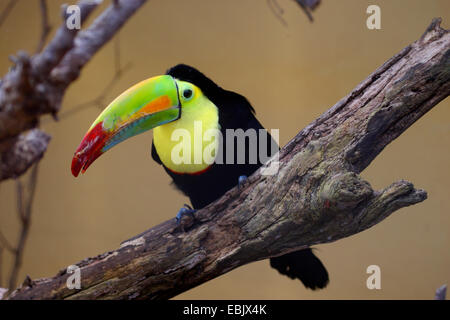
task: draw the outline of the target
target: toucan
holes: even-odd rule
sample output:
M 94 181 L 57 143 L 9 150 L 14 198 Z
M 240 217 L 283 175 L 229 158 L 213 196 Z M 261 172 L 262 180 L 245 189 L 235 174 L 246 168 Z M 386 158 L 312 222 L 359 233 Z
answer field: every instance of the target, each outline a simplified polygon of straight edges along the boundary
M 257 119 L 253 108 L 245 97 L 237 93 L 223 89 L 198 70 L 185 64 L 180 64 L 171 68 L 163 75 L 152 77 L 133 86 L 124 92 L 109 104 L 93 123 L 84 137 L 74 155 L 71 166 L 72 173 L 76 177 L 87 169 L 95 159 L 117 144 L 131 137 L 149 130 L 153 128 L 153 138 L 151 152 L 152 157 L 171 177 L 175 186 L 190 199 L 192 207 L 186 205 L 180 209 L 176 217 L 178 223 L 184 215 L 195 215 L 195 211 L 204 207 L 219 198 L 230 189 L 242 183 L 264 163 L 252 159 L 251 151 L 256 144 L 258 151 L 264 143 L 260 144 L 261 134 L 256 134 L 256 141 L 247 137 L 241 147 L 233 143 L 237 136 L 226 134 L 230 132 L 263 132 L 268 135 L 266 139 L 269 152 L 269 156 L 278 150 L 278 145 Z M 270 266 L 292 279 L 300 279 L 306 288 L 314 289 L 324 288 L 329 282 L 328 272 L 322 263 L 314 254 L 311 247 L 270 259 Z M 200 125 L 202 133 L 211 132 L 210 136 L 194 143 L 190 137 L 194 136 Z M 238 162 L 239 153 L 244 153 Z M 209 157 L 198 156 L 200 153 Z M 186 134 L 188 138 L 182 139 Z M 233 153 L 227 158 L 229 152 Z

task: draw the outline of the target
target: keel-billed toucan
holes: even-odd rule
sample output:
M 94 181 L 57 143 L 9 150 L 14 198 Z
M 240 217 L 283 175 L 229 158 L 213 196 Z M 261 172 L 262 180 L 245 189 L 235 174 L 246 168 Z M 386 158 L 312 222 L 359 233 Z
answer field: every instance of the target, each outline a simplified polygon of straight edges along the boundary
M 124 92 L 109 105 L 93 123 L 76 151 L 72 161 L 72 174 L 77 177 L 80 171 L 84 172 L 95 159 L 115 145 L 128 138 L 153 128 L 152 157 L 157 163 L 161 164 L 173 180 L 175 186 L 188 196 L 194 209 L 200 209 L 219 198 L 230 189 L 238 184 L 241 177 L 249 176 L 263 164 L 249 161 L 250 140 L 245 140 L 245 163 L 237 163 L 236 158 L 240 150 L 234 145 L 233 161 L 215 161 L 221 151 L 226 153 L 223 147 L 228 146 L 226 129 L 242 129 L 241 132 L 250 129 L 264 129 L 254 115 L 254 110 L 246 98 L 241 95 L 221 88 L 199 71 L 187 65 L 177 65 L 167 71 L 165 75 L 150 78 L 139 83 Z M 321 262 L 309 248 L 270 259 L 271 266 L 292 279 L 299 278 L 306 287 L 313 289 L 326 287 L 328 280 L 328 274 Z M 187 138 L 183 143 L 190 143 L 181 153 L 191 153 L 187 156 L 190 161 L 180 161 L 174 158 L 173 148 L 180 148 L 180 139 L 173 139 L 177 132 L 194 134 L 195 128 L 200 122 L 203 132 L 210 130 L 220 131 L 221 137 L 216 136 L 210 137 L 209 141 L 194 142 Z M 196 152 L 206 152 L 206 148 L 210 148 L 212 144 L 215 149 L 212 153 L 213 161 L 208 161 L 203 158 L 194 159 Z M 268 144 L 275 143 L 269 136 Z M 222 153 L 222 159 L 226 158 Z

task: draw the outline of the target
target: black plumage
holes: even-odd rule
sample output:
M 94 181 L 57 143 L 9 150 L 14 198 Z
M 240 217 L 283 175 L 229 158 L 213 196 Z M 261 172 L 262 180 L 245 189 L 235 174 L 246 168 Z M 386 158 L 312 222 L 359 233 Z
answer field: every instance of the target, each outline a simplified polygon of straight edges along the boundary
M 152 143 L 152 156 L 155 161 L 163 166 L 168 174 L 172 177 L 174 185 L 190 198 L 191 203 L 194 209 L 200 209 L 219 198 L 230 189 L 238 184 L 238 178 L 243 175 L 249 176 L 260 167 L 262 163 L 248 164 L 249 141 L 247 139 L 245 147 L 246 155 L 246 164 L 221 164 L 214 163 L 209 169 L 200 174 L 177 174 L 166 168 L 160 159 Z M 219 115 L 219 122 L 223 138 L 223 144 L 226 145 L 226 129 L 253 129 L 257 130 L 264 129 L 260 122 L 256 119 L 254 109 L 245 97 L 237 93 L 223 89 L 196 69 L 186 65 L 180 64 L 168 70 L 167 74 L 177 79 L 189 82 L 200 88 L 205 96 L 218 107 Z M 297 278 L 301 280 L 306 287 L 313 289 L 325 287 L 328 282 L 328 273 L 323 265 L 310 249 L 305 249 L 270 259 L 272 267 L 276 269 L 282 274 L 286 275 L 293 279 Z M 268 149 L 270 153 L 270 143 L 276 144 L 270 137 L 268 141 Z M 234 153 L 236 161 L 237 151 L 236 142 Z

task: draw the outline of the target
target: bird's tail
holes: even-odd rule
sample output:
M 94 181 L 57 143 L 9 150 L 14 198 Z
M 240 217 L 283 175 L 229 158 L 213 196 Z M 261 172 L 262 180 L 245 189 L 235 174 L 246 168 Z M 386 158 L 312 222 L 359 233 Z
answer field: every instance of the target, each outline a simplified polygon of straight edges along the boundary
M 282 274 L 287 276 L 292 279 L 300 279 L 304 286 L 313 290 L 325 288 L 329 281 L 328 272 L 320 260 L 315 256 L 310 248 L 308 248 L 270 259 L 270 265 Z

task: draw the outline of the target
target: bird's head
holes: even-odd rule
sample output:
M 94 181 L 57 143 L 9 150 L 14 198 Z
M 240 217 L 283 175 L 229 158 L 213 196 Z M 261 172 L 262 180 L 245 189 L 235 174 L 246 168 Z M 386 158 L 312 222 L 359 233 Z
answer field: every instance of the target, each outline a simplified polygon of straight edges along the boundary
M 178 65 L 168 70 L 167 74 L 150 78 L 135 85 L 124 92 L 108 105 L 92 124 L 81 142 L 74 155 L 71 166 L 72 174 L 76 177 L 80 172 L 84 172 L 98 157 L 117 144 L 131 137 L 149 130 L 158 127 L 183 119 L 195 119 L 203 109 L 198 106 L 209 100 L 207 99 L 208 92 L 212 92 L 219 87 L 197 70 L 186 65 Z

